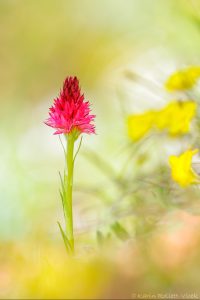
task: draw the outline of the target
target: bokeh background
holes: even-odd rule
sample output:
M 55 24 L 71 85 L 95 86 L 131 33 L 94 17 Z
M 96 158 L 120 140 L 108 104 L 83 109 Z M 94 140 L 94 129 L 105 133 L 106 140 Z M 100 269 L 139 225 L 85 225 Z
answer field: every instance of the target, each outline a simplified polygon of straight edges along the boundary
M 122 183 L 119 179 L 127 169 L 127 159 L 133 156 L 131 151 L 126 129 L 126 116 L 131 113 L 162 106 L 171 97 L 163 90 L 163 83 L 170 73 L 186 65 L 198 65 L 200 49 L 200 4 L 198 0 L 60 0 L 0 0 L 0 44 L 0 99 L 1 103 L 0 116 L 0 260 L 0 296 L 4 298 L 63 298 L 103 298 L 132 297 L 136 290 L 140 292 L 197 292 L 197 279 L 199 272 L 197 267 L 199 238 L 200 221 L 198 217 L 199 190 L 186 192 L 184 208 L 166 209 L 161 208 L 164 195 L 159 195 L 159 208 L 156 212 L 156 220 L 162 218 L 162 225 L 167 233 L 153 241 L 150 248 L 142 246 L 142 255 L 135 241 L 136 221 L 134 207 L 122 197 Z M 57 221 L 63 222 L 63 218 L 58 190 L 60 182 L 58 172 L 63 170 L 64 160 L 62 149 L 58 137 L 53 135 L 53 130 L 43 124 L 48 115 L 48 109 L 59 92 L 63 81 L 67 75 L 76 75 L 79 79 L 86 98 L 91 101 L 93 111 L 96 115 L 96 136 L 84 136 L 82 147 L 76 162 L 74 201 L 74 219 L 79 260 L 84 255 L 84 265 L 67 260 Z M 147 174 L 153 176 L 155 168 L 164 160 L 161 153 L 171 147 L 178 147 L 174 141 L 163 149 L 163 140 L 149 141 L 146 146 L 140 147 L 136 157 L 142 161 L 147 161 L 140 176 Z M 137 211 L 139 216 L 145 214 L 151 218 L 155 205 L 145 193 L 141 196 L 143 204 L 148 197 L 148 210 L 144 203 Z M 109 250 L 99 251 L 98 245 L 104 235 L 109 236 L 110 232 L 117 234 L 121 239 L 109 243 Z M 141 168 L 134 161 L 128 160 L 129 170 L 126 174 L 129 187 Z M 124 227 L 128 228 L 130 239 L 123 242 L 125 236 Z M 166 253 L 162 256 L 155 254 L 160 252 L 164 242 Z M 134 255 L 129 244 L 130 240 L 134 243 Z M 166 257 L 171 257 L 172 253 L 177 253 L 168 263 Z M 142 232 L 150 229 L 139 224 Z M 170 216 L 166 217 L 166 212 L 170 212 Z M 188 261 L 188 252 L 192 255 Z

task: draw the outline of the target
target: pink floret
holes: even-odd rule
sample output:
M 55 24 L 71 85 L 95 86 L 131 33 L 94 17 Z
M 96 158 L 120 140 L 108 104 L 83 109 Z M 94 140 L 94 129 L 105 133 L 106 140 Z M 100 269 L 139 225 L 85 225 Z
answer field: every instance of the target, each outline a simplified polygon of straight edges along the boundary
M 49 110 L 49 117 L 45 123 L 47 125 L 56 129 L 55 134 L 67 134 L 71 133 L 75 129 L 81 133 L 85 133 L 90 134 L 95 133 L 95 126 L 91 123 L 95 120 L 95 115 L 90 114 L 91 110 L 90 109 L 90 104 L 88 101 L 84 102 L 84 96 L 81 92 L 79 85 L 79 81 L 78 81 L 77 77 L 67 77 L 63 85 L 63 88 L 61 92 L 59 97 L 54 100 L 54 104 Z

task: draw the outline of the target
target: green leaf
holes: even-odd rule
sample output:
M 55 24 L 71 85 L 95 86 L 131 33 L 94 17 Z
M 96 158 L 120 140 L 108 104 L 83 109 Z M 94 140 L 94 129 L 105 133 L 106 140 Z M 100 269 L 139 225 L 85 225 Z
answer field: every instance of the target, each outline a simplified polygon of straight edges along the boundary
M 66 151 L 61 138 L 59 134 L 59 139 L 63 149 L 65 155 L 66 155 Z
M 99 246 L 103 246 L 105 244 L 110 241 L 111 237 L 111 234 L 110 233 L 106 234 L 104 234 L 99 230 L 97 230 L 96 234 L 97 242 Z
M 111 225 L 111 228 L 115 234 L 119 239 L 123 240 L 123 241 L 128 239 L 129 237 L 129 235 L 125 228 L 118 222 L 117 221 Z
M 82 142 L 83 137 L 81 137 L 81 141 L 80 139 L 79 145 L 74 157 L 73 162 L 74 163 L 77 155 L 80 149 Z
M 104 237 L 101 231 L 99 230 L 97 230 L 96 235 L 97 240 L 98 244 L 98 245 L 102 245 L 104 241 Z
M 71 246 L 68 239 L 65 234 L 59 222 L 57 222 L 62 236 L 63 238 L 64 243 L 67 251 L 69 253 L 72 251 Z
M 64 183 L 60 172 L 59 171 L 59 175 L 61 183 L 62 191 L 64 191 Z
M 62 202 L 62 204 L 64 215 L 65 217 L 65 204 L 62 192 L 60 189 L 59 192 Z

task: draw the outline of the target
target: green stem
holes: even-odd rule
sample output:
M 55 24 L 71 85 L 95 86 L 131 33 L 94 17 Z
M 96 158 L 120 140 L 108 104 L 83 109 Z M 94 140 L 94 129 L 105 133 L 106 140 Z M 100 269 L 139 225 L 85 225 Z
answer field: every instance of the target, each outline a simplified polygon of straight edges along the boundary
M 66 158 L 65 156 L 66 162 L 67 176 L 65 176 L 65 178 L 64 182 L 66 190 L 65 205 L 65 215 L 66 231 L 66 235 L 70 245 L 70 249 L 73 254 L 74 250 L 74 245 L 73 224 L 73 217 L 72 198 L 73 180 L 74 160 L 74 147 L 75 139 L 73 134 L 69 134 L 67 137 L 67 147 Z

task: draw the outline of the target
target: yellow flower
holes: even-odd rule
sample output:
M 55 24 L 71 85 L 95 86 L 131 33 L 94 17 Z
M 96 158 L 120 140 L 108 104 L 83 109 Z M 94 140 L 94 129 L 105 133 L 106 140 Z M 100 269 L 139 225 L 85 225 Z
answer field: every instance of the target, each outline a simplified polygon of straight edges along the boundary
M 170 103 L 162 109 L 158 111 L 148 111 L 142 114 L 134 115 L 130 115 L 127 120 L 128 126 L 128 135 L 133 141 L 137 141 L 144 137 L 149 131 L 153 128 L 161 130 L 166 130 L 170 135 L 175 136 L 185 134 L 189 132 L 190 126 L 191 121 L 195 114 L 197 109 L 197 104 L 193 101 L 190 100 L 182 102 L 178 101 L 174 101 Z
M 142 114 L 128 116 L 127 122 L 128 124 L 128 134 L 130 138 L 134 141 L 137 141 L 146 135 L 149 131 L 152 128 L 155 117 L 155 112 L 153 111 L 149 111 Z
M 200 77 L 200 67 L 196 66 L 192 66 L 185 69 L 178 71 L 174 72 L 167 80 L 165 84 L 166 89 L 171 92 L 176 91 L 180 91 L 187 90 L 193 88 L 197 81 Z
M 191 166 L 193 154 L 194 155 L 199 151 L 196 149 L 194 150 L 188 150 L 180 155 L 181 156 L 171 156 L 169 157 L 169 161 L 171 168 L 172 176 L 173 180 L 179 184 L 180 186 L 185 187 L 191 184 L 198 183 L 200 183 L 199 178 L 199 177 L 194 171 Z
M 184 102 L 174 101 L 170 103 L 164 108 L 161 110 L 157 112 L 155 120 L 155 125 L 158 129 L 162 130 L 165 129 L 169 132 L 168 133 L 174 136 L 175 135 L 180 135 L 189 132 L 190 127 L 190 123 L 196 112 L 197 106 L 195 102 L 189 100 Z

